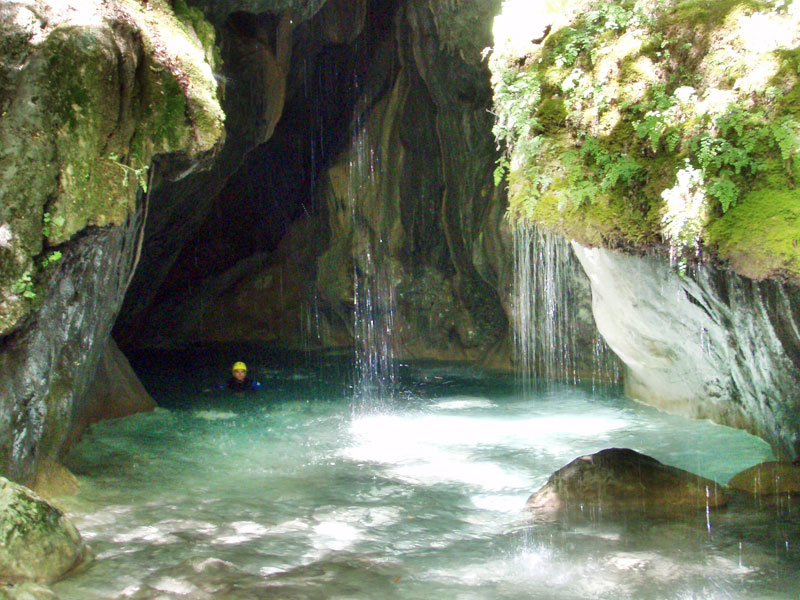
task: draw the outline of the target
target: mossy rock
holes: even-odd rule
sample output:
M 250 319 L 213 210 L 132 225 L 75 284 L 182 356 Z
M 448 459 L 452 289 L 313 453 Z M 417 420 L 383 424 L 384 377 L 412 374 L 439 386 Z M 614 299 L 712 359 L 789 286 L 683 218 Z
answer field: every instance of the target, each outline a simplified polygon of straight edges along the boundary
M 76 21 L 68 11 L 54 11 L 47 21 L 38 15 L 50 14 L 47 1 L 40 0 L 31 7 L 14 4 L 0 24 L 0 103 L 0 196 L 4 197 L 0 226 L 0 336 L 7 334 L 38 306 L 47 268 L 55 257 L 50 247 L 62 245 L 87 228 L 122 224 L 136 207 L 137 197 L 148 184 L 148 168 L 155 153 L 182 153 L 190 162 L 215 149 L 224 137 L 224 120 L 215 72 L 220 63 L 211 25 L 203 20 L 198 10 L 186 8 L 180 19 L 166 0 L 135 1 L 123 0 L 113 6 L 95 0 Z
M 528 42 L 527 54 L 519 57 L 516 43 L 496 45 L 491 62 L 495 91 L 496 135 L 508 144 L 510 219 L 526 219 L 590 245 L 641 251 L 670 246 L 672 255 L 689 259 L 715 251 L 739 273 L 756 278 L 780 276 L 800 283 L 800 251 L 791 232 L 797 211 L 792 205 L 800 178 L 800 47 L 795 46 L 800 26 L 790 14 L 758 0 L 678 0 L 646 3 L 617 0 L 587 5 L 580 0 L 569 0 L 552 17 L 553 29 L 540 45 Z M 776 204 L 768 208 L 764 199 L 769 192 Z M 767 40 L 759 37 L 765 29 L 776 33 Z
M 768 278 L 787 278 L 800 282 L 800 253 L 798 249 L 800 242 L 800 189 L 785 190 L 761 190 L 749 194 L 737 205 L 708 227 L 707 243 L 739 273 L 756 280 Z
M 116 44 L 109 30 L 80 26 L 65 25 L 54 29 L 40 48 L 42 65 L 40 82 L 42 109 L 49 118 L 49 129 L 55 141 L 59 173 L 57 190 L 47 207 L 50 218 L 54 220 L 45 232 L 48 244 L 59 244 L 87 225 L 120 224 L 135 205 L 135 180 L 132 187 L 127 173 L 120 170 L 103 155 L 116 126 L 130 131 L 132 124 L 118 123 L 119 107 L 123 100 L 121 91 L 126 82 L 120 80 Z
M 88 551 L 75 527 L 68 521 L 62 512 L 25 487 L 0 478 L 0 583 L 15 583 L 28 581 L 49 582 L 55 581 L 87 559 Z

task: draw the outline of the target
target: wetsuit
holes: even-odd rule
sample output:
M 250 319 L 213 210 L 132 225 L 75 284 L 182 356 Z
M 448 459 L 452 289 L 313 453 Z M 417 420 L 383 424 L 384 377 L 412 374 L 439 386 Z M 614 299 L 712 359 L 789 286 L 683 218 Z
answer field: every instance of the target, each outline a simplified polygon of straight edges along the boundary
M 236 391 L 248 391 L 256 389 L 262 386 L 257 382 L 252 380 L 248 377 L 241 381 L 238 380 L 231 376 L 226 383 L 226 387 L 231 390 Z

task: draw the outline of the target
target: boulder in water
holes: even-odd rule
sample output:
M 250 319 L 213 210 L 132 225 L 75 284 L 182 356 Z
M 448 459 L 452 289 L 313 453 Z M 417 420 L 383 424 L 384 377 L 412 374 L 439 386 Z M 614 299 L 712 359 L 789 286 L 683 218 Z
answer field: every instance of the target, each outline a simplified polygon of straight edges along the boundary
M 727 496 L 717 483 L 680 469 L 666 465 L 653 458 L 630 449 L 612 448 L 589 455 L 579 457 L 554 473 L 542 487 L 528 499 L 527 506 L 538 517 L 552 517 L 561 512 L 583 512 L 589 514 L 609 514 L 635 512 L 653 515 L 661 515 L 701 508 L 717 508 L 727 504 Z
M 787 461 L 771 461 L 755 465 L 735 475 L 727 484 L 730 488 L 742 491 L 754 496 L 767 496 L 800 493 L 800 466 Z
M 88 554 L 77 530 L 65 517 L 63 513 L 27 488 L 0 477 L 0 583 L 15 583 L 28 581 L 47 582 L 55 581 L 80 564 Z

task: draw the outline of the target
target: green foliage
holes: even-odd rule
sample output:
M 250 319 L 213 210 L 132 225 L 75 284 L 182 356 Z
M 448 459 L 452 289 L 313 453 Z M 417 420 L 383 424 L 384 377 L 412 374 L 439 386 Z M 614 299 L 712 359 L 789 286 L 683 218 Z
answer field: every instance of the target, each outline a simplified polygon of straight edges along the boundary
M 769 170 L 771 166 L 770 156 L 777 154 L 786 165 L 787 169 L 786 175 L 791 179 L 791 158 L 800 152 L 800 124 L 789 116 L 771 118 L 765 110 L 747 110 L 739 105 L 732 105 L 728 111 L 714 119 L 713 126 L 692 137 L 688 142 L 691 154 L 697 164 L 706 174 L 707 190 L 710 195 L 718 200 L 723 213 L 735 205 L 742 194 L 748 192 L 756 181 L 759 174 Z
M 503 74 L 502 79 L 495 91 L 495 101 L 500 117 L 496 121 L 493 131 L 497 139 L 505 143 L 508 148 L 513 147 L 518 140 L 531 136 L 541 128 L 536 115 L 541 96 L 541 82 L 536 73 L 532 71 L 508 71 Z
M 51 227 L 54 226 L 58 228 L 62 228 L 65 224 L 66 220 L 63 216 L 59 215 L 52 218 L 50 212 L 45 212 L 43 215 L 43 223 L 42 232 L 44 237 L 49 238 L 51 235 Z
M 496 167 L 493 174 L 495 187 L 499 186 L 505 178 L 508 172 L 509 164 L 508 157 L 504 154 L 498 158 Z
M 120 157 L 114 153 L 110 153 L 107 159 L 121 169 L 123 174 L 121 182 L 124 188 L 128 186 L 129 175 L 133 175 L 145 194 L 148 190 L 148 181 L 147 176 L 149 169 L 147 165 L 134 168 L 119 161 Z M 132 153 L 131 158 L 132 162 L 139 162 L 138 156 Z
M 609 107 L 611 99 L 604 96 L 602 85 L 590 91 L 578 89 L 575 81 L 568 77 L 560 87 L 564 97 L 554 97 L 544 77 L 542 69 L 535 66 L 527 69 L 511 69 L 504 71 L 495 86 L 495 102 L 498 117 L 493 131 L 497 139 L 505 145 L 507 155 L 516 154 L 523 157 L 526 164 L 535 165 L 537 157 L 542 150 L 543 136 L 564 128 L 567 123 L 566 99 L 570 99 L 593 95 L 601 112 Z M 547 42 L 548 51 L 554 63 L 561 68 L 573 67 L 581 55 L 586 56 L 591 64 L 595 58 L 591 51 L 597 46 L 597 38 L 609 32 L 619 33 L 629 26 L 648 20 L 640 6 L 629 2 L 602 2 L 584 14 L 575 26 L 562 29 Z M 575 203 L 592 202 L 596 191 L 604 191 L 632 181 L 640 168 L 636 161 L 618 152 L 609 152 L 587 137 L 579 154 L 586 165 L 594 165 L 599 172 L 582 175 L 572 155 L 564 157 L 566 162 L 572 160 L 569 178 L 576 187 Z M 539 172 L 533 165 L 528 175 L 531 181 L 537 182 L 533 189 L 541 190 L 549 177 Z M 509 158 L 501 158 L 495 171 L 495 181 L 498 185 L 509 171 Z
M 23 273 L 12 285 L 12 290 L 16 293 L 28 299 L 32 299 L 36 298 L 36 294 L 30 269 Z
M 749 15 L 773 10 L 768 4 L 753 0 L 622 0 L 602 3 L 578 15 L 568 26 L 554 31 L 525 60 L 507 60 L 494 74 L 497 121 L 494 133 L 507 150 L 494 175 L 497 184 L 506 176 L 510 184 L 509 218 L 531 218 L 588 243 L 630 246 L 653 241 L 677 243 L 676 258 L 679 262 L 685 238 L 702 245 L 707 227 L 740 207 L 743 200 L 762 190 L 794 190 L 800 171 L 800 48 L 772 52 L 778 72 L 767 85 L 745 91 L 732 83 L 748 74 L 743 52 L 734 44 L 720 46 L 719 40 L 747 35 L 737 30 Z M 695 182 L 683 197 L 679 174 L 687 169 L 698 174 Z M 691 214 L 691 231 L 683 230 Z M 681 199 L 686 199 L 687 211 L 682 213 Z
M 633 158 L 624 153 L 610 151 L 597 137 L 587 136 L 579 150 L 566 152 L 562 158 L 564 164 L 567 168 L 567 180 L 571 188 L 573 204 L 577 209 L 584 203 L 594 203 L 597 197 L 616 188 L 628 188 L 634 185 L 642 168 Z
M 583 15 L 578 21 L 575 26 L 566 28 L 561 32 L 552 48 L 555 64 L 561 67 L 573 67 L 580 55 L 587 52 L 590 63 L 594 63 L 596 57 L 597 37 L 608 31 L 619 32 L 623 31 L 629 26 L 644 20 L 644 15 L 638 6 L 631 6 L 631 3 L 601 2 Z
M 59 251 L 53 251 L 48 255 L 41 259 L 41 266 L 43 269 L 49 266 L 58 261 L 62 258 L 62 253 Z

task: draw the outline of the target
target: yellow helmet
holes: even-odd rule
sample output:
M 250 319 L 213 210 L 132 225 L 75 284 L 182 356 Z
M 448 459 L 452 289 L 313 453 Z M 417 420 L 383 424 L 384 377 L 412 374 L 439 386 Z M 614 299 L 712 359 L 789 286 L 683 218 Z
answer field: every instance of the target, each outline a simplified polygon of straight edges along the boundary
M 246 371 L 247 369 L 246 364 L 240 361 L 239 362 L 235 362 L 232 367 L 232 371 L 242 370 Z

